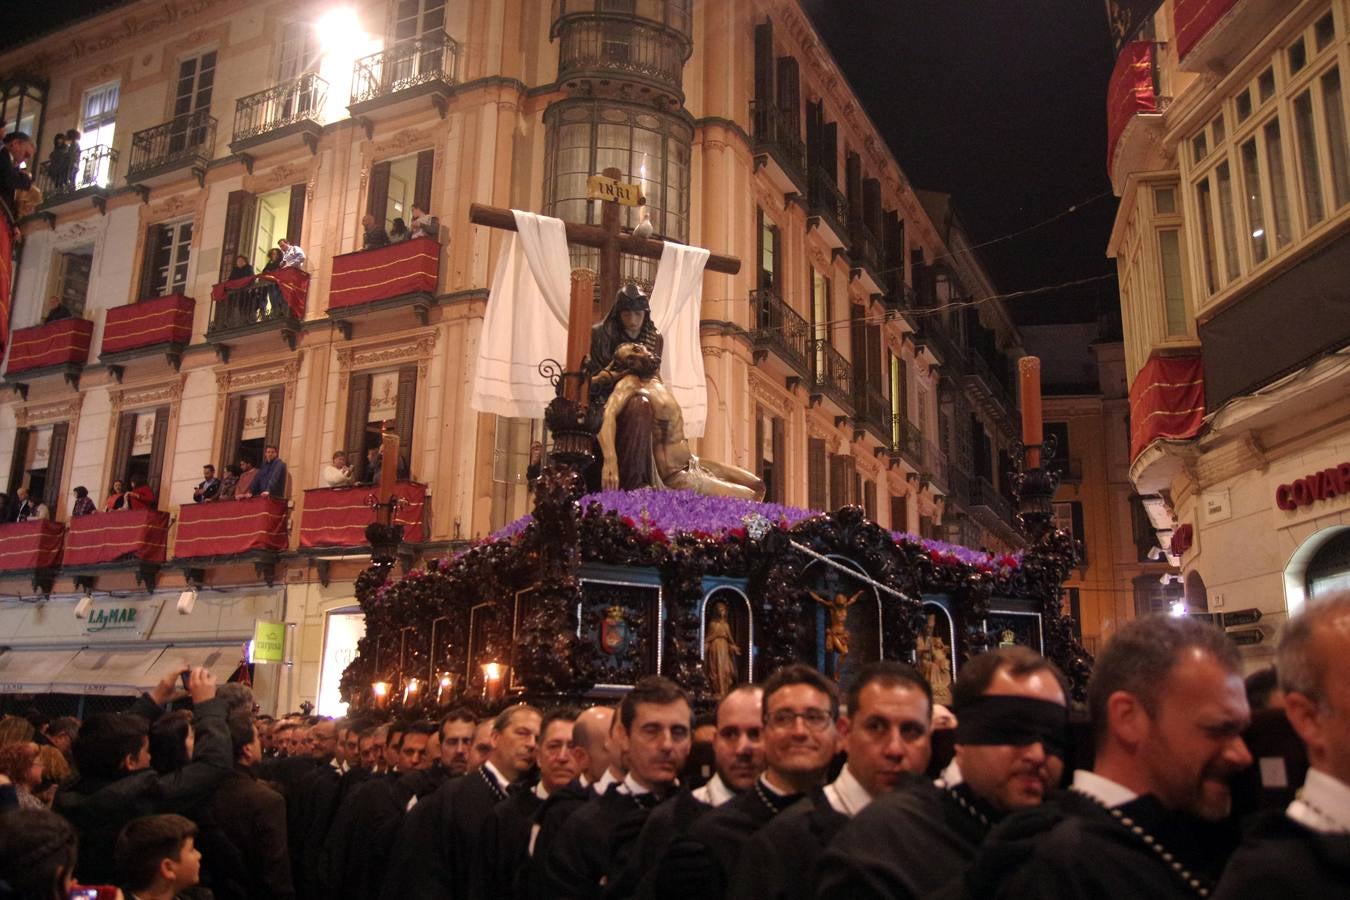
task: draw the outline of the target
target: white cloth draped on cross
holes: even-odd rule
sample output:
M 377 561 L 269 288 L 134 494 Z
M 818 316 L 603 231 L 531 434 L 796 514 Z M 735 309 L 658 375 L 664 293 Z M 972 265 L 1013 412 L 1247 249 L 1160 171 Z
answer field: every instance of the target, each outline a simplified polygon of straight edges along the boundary
M 558 219 L 512 209 L 517 228 L 510 236 L 498 262 L 480 336 L 471 400 L 474 410 L 511 417 L 540 418 L 555 394 L 552 386 L 538 372 L 538 364 L 545 359 L 565 361 L 571 272 L 564 223 Z M 682 407 L 687 438 L 702 437 L 707 415 L 707 390 L 699 334 L 703 271 L 710 254 L 706 249 L 665 242 L 650 300 L 653 323 L 664 337 L 661 377 Z M 606 309 L 615 298 L 600 298 Z

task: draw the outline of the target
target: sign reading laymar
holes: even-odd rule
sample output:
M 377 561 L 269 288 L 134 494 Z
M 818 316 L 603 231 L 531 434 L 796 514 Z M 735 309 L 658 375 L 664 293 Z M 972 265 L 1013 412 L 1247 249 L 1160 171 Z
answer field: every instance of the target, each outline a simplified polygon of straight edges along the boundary
M 253 648 L 253 662 L 281 663 L 284 659 L 284 649 L 286 624 L 258 621 L 255 625 Z
M 1309 506 L 1316 502 L 1350 494 L 1350 461 L 1338 465 L 1278 486 L 1275 493 L 1275 504 L 1282 510 L 1292 511 L 1304 506 Z

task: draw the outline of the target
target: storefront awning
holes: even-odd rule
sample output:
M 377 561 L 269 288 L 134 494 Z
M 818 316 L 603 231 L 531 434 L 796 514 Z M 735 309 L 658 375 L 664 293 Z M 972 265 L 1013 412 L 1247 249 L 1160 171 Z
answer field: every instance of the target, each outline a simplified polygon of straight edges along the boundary
M 54 693 L 121 695 L 134 696 L 150 688 L 158 681 L 161 667 L 157 663 L 166 649 L 162 646 L 122 649 L 91 647 L 80 650 L 58 671 L 53 674 L 48 690 Z
M 69 664 L 78 651 L 74 650 L 40 649 L 15 650 L 8 648 L 0 652 L 0 693 L 46 693 L 50 691 L 52 678 Z

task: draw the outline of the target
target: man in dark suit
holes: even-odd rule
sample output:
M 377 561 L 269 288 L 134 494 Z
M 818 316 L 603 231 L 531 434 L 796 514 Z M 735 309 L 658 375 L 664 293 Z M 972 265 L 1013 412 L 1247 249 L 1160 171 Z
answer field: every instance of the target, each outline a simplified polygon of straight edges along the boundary
M 477 869 L 478 846 L 484 827 L 496 805 L 507 799 L 508 789 L 532 769 L 542 716 L 537 709 L 523 704 L 507 708 L 493 720 L 492 751 L 486 762 L 465 776 L 449 780 L 429 796 L 414 805 L 400 826 L 380 898 L 395 900 L 411 897 L 438 897 L 453 900 L 474 896 L 472 879 Z
M 263 757 L 255 725 L 248 713 L 239 710 L 228 718 L 235 763 L 234 770 L 223 781 L 199 818 L 198 846 L 202 849 L 207 882 L 214 896 L 226 900 L 282 900 L 295 897 L 291 865 L 287 849 L 286 804 L 279 793 L 256 778 L 253 768 Z
M 264 451 L 264 462 L 258 469 L 244 497 L 263 496 L 284 497 L 286 492 L 287 465 L 279 457 L 278 448 L 274 445 L 267 445 Z
M 206 463 L 203 467 L 203 479 L 195 489 L 193 495 L 194 502 L 200 503 L 215 500 L 219 493 L 221 485 L 220 480 L 216 477 L 214 466 Z
M 19 130 L 4 136 L 3 146 L 0 150 L 0 203 L 3 203 L 13 219 L 17 219 L 16 192 L 32 188 L 32 177 L 30 172 L 20 167 L 32 161 L 36 151 L 36 145 L 29 135 Z

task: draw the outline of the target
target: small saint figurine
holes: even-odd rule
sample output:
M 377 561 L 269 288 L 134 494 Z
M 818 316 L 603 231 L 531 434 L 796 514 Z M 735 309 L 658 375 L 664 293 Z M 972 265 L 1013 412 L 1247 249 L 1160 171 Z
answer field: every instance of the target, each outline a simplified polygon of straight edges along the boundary
M 951 688 L 952 678 L 950 648 L 948 648 L 936 624 L 936 614 L 930 613 L 927 618 L 927 626 L 922 634 L 916 639 L 916 648 L 920 670 L 932 689 L 933 703 L 948 704 L 952 703 Z
M 848 609 L 855 604 L 864 592 L 865 588 L 848 597 L 842 592 L 836 592 L 832 600 L 827 600 L 814 592 L 809 595 L 828 610 L 830 618 L 830 623 L 825 634 L 825 651 L 836 653 L 833 668 L 833 676 L 837 682 L 849 651 L 849 637 L 847 626 Z
M 704 643 L 704 660 L 705 672 L 716 696 L 724 696 L 737 681 L 737 669 L 735 658 L 741 656 L 742 650 L 735 642 L 728 616 L 727 604 L 719 600 L 714 605 L 712 618 L 706 625 Z

